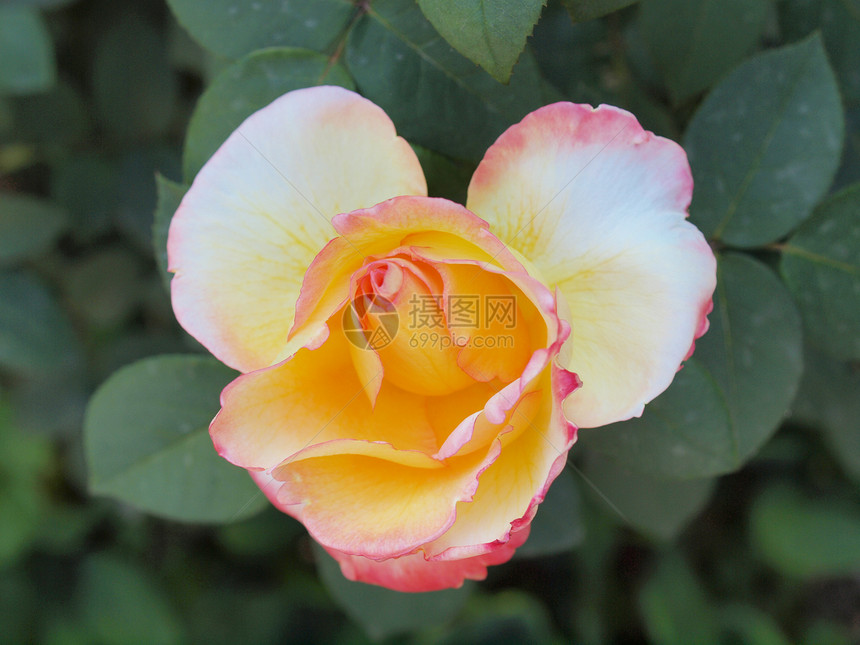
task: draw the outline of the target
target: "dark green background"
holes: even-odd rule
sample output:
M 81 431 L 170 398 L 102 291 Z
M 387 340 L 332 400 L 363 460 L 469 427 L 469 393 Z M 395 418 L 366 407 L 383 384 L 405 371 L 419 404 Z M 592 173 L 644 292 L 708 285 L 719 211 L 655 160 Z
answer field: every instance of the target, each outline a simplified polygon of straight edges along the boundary
M 843 645 L 860 642 L 860 105 L 860 0 L 667 0 L 463 1 L 409 0 L 253 2 L 244 0 L 7 0 L 0 5 L 0 643 L 449 643 L 722 643 Z M 421 158 L 432 193 L 462 202 L 471 172 L 495 137 L 531 110 L 556 100 L 615 104 L 633 111 L 647 128 L 683 143 L 697 182 L 690 214 L 719 255 L 719 280 L 710 330 L 671 388 L 637 420 L 581 433 L 567 466 L 537 515 L 532 537 L 511 562 L 491 569 L 488 580 L 453 591 L 413 596 L 347 582 L 297 523 L 267 505 L 245 474 L 217 457 L 204 431 L 232 374 L 178 328 L 168 302 L 165 241 L 169 219 L 198 169 L 242 119 L 287 90 L 324 83 L 354 88 L 384 108 Z

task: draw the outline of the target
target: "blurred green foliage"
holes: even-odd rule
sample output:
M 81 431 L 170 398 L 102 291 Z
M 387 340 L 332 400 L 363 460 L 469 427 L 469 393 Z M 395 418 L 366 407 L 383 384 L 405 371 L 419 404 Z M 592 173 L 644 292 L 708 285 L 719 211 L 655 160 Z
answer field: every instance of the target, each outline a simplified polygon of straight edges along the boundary
M 860 50 L 860 0 L 577 0 L 485 4 L 400 0 L 273 2 L 242 0 L 7 0 L 0 5 L 0 643 L 508 643 L 655 643 L 848 644 L 860 641 Z M 649 129 L 684 143 L 697 181 L 690 217 L 709 237 L 721 264 L 711 328 L 671 388 L 632 422 L 584 432 L 536 519 L 531 539 L 510 564 L 490 569 L 488 581 L 426 596 L 406 595 L 347 582 L 294 521 L 271 508 L 245 475 L 216 456 L 205 431 L 229 374 L 176 325 L 168 298 L 165 242 L 170 218 L 201 165 L 243 118 L 287 90 L 324 83 L 353 87 L 385 109 L 421 157 L 432 193 L 462 201 L 472 168 L 495 137 L 526 113 L 553 100 L 611 103 L 632 110 Z

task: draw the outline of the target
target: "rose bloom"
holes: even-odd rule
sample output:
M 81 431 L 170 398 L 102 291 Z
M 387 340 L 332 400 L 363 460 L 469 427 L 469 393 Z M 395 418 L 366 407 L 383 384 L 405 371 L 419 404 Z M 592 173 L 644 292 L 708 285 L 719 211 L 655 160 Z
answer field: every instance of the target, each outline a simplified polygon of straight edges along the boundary
M 664 391 L 706 327 L 715 283 L 715 258 L 701 233 L 686 220 L 693 184 L 685 153 L 676 143 L 644 131 L 632 114 L 617 108 L 558 103 L 537 110 L 509 129 L 490 147 L 470 182 L 466 207 L 429 196 L 419 161 L 382 110 L 359 95 L 335 86 L 292 91 L 249 117 L 202 168 L 171 222 L 168 245 L 174 311 L 181 325 L 220 360 L 243 373 L 222 392 L 221 410 L 209 428 L 218 453 L 250 474 L 275 506 L 299 520 L 338 563 L 347 578 L 405 591 L 432 591 L 486 577 L 487 566 L 507 561 L 528 536 L 530 524 L 576 438 L 576 427 L 596 427 L 641 415 L 645 404 Z

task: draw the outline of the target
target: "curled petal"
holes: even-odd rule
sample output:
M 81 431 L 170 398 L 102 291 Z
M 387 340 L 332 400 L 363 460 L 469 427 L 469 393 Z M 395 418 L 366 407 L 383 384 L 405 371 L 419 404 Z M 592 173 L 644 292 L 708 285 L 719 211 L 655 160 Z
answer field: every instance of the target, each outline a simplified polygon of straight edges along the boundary
M 522 272 L 523 267 L 509 249 L 490 232 L 486 223 L 462 206 L 444 199 L 410 196 L 405 192 L 401 197 L 390 199 L 372 207 L 338 215 L 332 222 L 340 237 L 331 240 L 309 264 L 297 303 L 295 320 L 289 336 L 302 339 L 313 338 L 331 314 L 332 309 L 349 297 L 350 276 L 369 258 L 388 255 L 401 250 L 409 252 L 412 247 L 421 250 L 429 261 L 459 259 L 480 262 L 484 266 Z

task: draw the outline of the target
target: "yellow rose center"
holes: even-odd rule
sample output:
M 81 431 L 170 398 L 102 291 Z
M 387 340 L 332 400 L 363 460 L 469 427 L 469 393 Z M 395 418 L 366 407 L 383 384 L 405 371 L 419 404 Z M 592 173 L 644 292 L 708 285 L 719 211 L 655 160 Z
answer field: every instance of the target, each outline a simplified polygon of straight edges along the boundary
M 545 341 L 545 334 L 535 333 L 542 325 L 535 307 L 508 278 L 471 264 L 427 260 L 419 255 L 399 252 L 386 257 L 368 259 L 351 277 L 350 300 L 343 313 L 344 327 L 361 350 L 375 352 L 382 364 L 384 381 L 406 391 L 425 396 L 439 396 L 459 392 L 480 383 L 508 383 L 519 375 L 532 352 Z
M 367 349 L 378 353 L 384 370 L 384 379 L 389 383 L 407 391 L 423 395 L 441 395 L 455 392 L 474 384 L 475 380 L 461 368 L 457 361 L 462 347 L 456 346 L 456 337 L 451 334 L 442 305 L 442 278 L 432 264 L 399 256 L 370 261 L 353 278 L 354 288 L 349 306 L 368 340 Z

